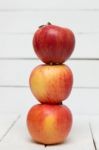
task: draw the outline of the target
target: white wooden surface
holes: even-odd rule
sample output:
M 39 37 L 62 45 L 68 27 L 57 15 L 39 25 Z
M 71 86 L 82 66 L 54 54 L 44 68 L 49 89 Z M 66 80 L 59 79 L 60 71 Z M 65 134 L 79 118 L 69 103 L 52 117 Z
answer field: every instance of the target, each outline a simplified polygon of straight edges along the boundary
M 70 136 L 69 136 L 67 141 L 64 144 L 48 146 L 46 149 L 49 150 L 66 150 L 64 149 L 73 150 L 73 149 L 80 150 L 95 150 L 93 144 L 93 142 L 89 126 L 89 124 L 88 120 L 84 119 L 82 118 L 84 117 L 79 117 L 81 118 L 77 117 L 77 118 L 75 117 L 74 116 L 75 121 L 74 119 L 74 125 L 71 132 Z
M 0 113 L 0 143 L 2 141 L 7 134 L 11 128 L 13 128 L 14 125 L 17 121 L 19 117 L 19 115 L 14 113 L 13 114 L 11 113 L 6 113 L 2 112 L 4 113 Z
M 92 119 L 90 125 L 92 130 L 93 136 L 94 141 L 96 146 L 96 149 L 99 150 L 99 115 L 97 118 L 97 116 L 93 118 Z
M 32 41 L 33 33 L 27 34 L 23 33 L 25 34 L 0 34 L 0 59 L 7 58 L 11 59 L 9 58 L 15 59 L 13 58 L 22 59 L 20 58 L 25 59 L 37 58 L 36 54 L 35 54 L 33 49 L 32 46 Z M 98 33 L 86 34 L 88 33 L 82 34 L 78 33 L 75 35 L 76 39 L 76 44 L 75 49 L 71 57 L 72 58 L 94 58 L 92 59 L 97 58 L 98 60 L 99 56 L 99 35 Z
M 49 1 L 43 0 L 42 2 L 38 0 L 35 1 L 35 0 L 9 0 L 5 1 L 7 0 L 0 0 L 0 9 L 2 10 L 6 10 L 4 9 L 10 10 L 8 9 L 12 10 L 19 9 L 17 10 L 27 9 L 31 10 L 32 9 L 53 9 L 51 8 L 56 9 L 77 9 L 75 10 L 80 9 L 97 9 L 99 8 L 99 4 L 98 0 L 86 0 L 88 1 L 84 0 L 83 1 L 81 0 L 75 0 L 75 2 L 72 0 L 60 0 L 62 1 L 58 0 L 53 0 L 55 1 L 51 0 Z
M 74 120 L 74 125 L 69 136 L 67 141 L 65 141 L 65 143 L 57 145 L 47 146 L 46 147 L 43 145 L 35 143 L 32 141 L 28 133 L 26 126 L 26 115 L 23 115 L 25 116 L 19 118 L 17 122 L 13 128 L 6 136 L 1 143 L 0 146 L 1 149 L 6 150 L 7 150 L 9 146 L 9 149 L 11 150 L 15 149 L 15 150 L 19 149 L 19 150 L 23 149 L 28 150 L 29 148 L 29 150 L 33 149 L 37 150 L 41 149 L 42 150 L 46 149 L 47 150 L 57 150 L 55 149 L 62 150 L 66 149 L 71 150 L 73 150 L 73 148 L 76 148 L 76 150 L 80 150 L 78 149 L 84 150 L 88 149 L 89 150 L 96 150 L 94 149 L 93 140 L 91 134 L 88 120 L 86 120 L 81 117 L 75 117 Z
M 25 114 L 23 118 L 19 118 L 15 125 L 11 131 L 9 131 L 9 135 L 8 133 L 5 138 L 3 140 L 0 145 L 0 149 L 7 150 L 9 148 L 10 150 L 14 150 L 12 149 L 16 150 L 18 149 L 20 150 L 24 149 L 25 150 L 33 150 L 33 149 L 37 150 L 41 149 L 39 150 L 44 150 L 44 147 L 46 146 L 38 144 L 32 142 L 29 136 L 28 135 L 26 125 L 26 118 Z
M 6 114 L 10 112 L 11 113 L 20 113 L 20 114 L 24 112 L 29 110 L 31 106 L 39 102 L 33 97 L 33 96 L 29 88 L 17 87 L 0 87 L 0 113 L 1 113 L 5 112 Z M 63 102 L 63 103 L 69 107 L 74 115 L 90 115 L 88 116 L 95 115 L 99 115 L 99 104 L 98 106 L 99 100 L 99 89 L 85 88 L 73 88 L 71 94 L 67 100 Z
M 29 78 L 30 74 L 34 67 L 35 67 L 40 64 L 42 64 L 42 62 L 38 60 L 0 60 L 0 66 L 1 70 L 0 77 L 0 85 L 6 85 L 23 86 L 28 86 L 29 84 Z M 74 60 L 72 60 L 65 63 L 71 68 L 71 69 L 73 73 L 74 79 L 74 87 L 99 87 L 99 72 L 98 68 L 99 64 L 99 61 L 88 61 L 78 60 L 80 61 Z
M 36 0 L 0 0 L 0 149 L 4 150 L 11 149 L 9 150 L 15 149 L 15 150 L 19 149 L 30 150 L 34 149 L 36 150 L 40 149 L 55 150 L 62 150 L 66 149 L 71 150 L 99 150 L 99 68 L 99 4 L 99 0 L 68 0 L 49 0 L 51 1 L 43 0 L 42 1 Z M 69 65 L 73 72 L 74 78 L 74 83 L 72 91 L 70 97 L 63 103 L 69 106 L 71 110 L 75 119 L 72 130 L 68 138 L 67 142 L 61 145 L 47 146 L 37 144 L 31 142 L 29 135 L 26 130 L 25 117 L 24 112 L 26 114 L 32 105 L 36 104 L 37 102 L 30 91 L 28 82 L 30 73 L 34 67 L 41 63 L 33 51 L 32 44 L 32 38 L 34 33 L 40 24 L 45 24 L 49 21 L 58 25 L 65 26 L 70 28 L 74 31 L 76 39 L 76 45 L 75 50 L 70 60 L 65 63 Z M 79 117 L 75 117 L 77 115 Z
M 0 17 L 1 21 L 0 24 L 1 28 L 0 29 L 0 33 L 32 33 L 36 30 L 39 25 L 45 24 L 49 21 L 53 23 L 53 24 L 57 24 L 62 26 L 66 26 L 70 28 L 74 31 L 74 33 L 94 33 L 99 32 L 99 21 L 96 19 L 99 18 L 99 11 L 80 11 L 80 14 L 79 11 L 68 11 L 64 10 L 56 11 L 57 10 L 51 11 L 52 10 L 48 11 L 43 10 L 45 11 L 20 11 L 22 12 L 14 11 L 15 12 L 10 11 L 0 12 Z M 88 19 L 88 23 L 87 21 Z

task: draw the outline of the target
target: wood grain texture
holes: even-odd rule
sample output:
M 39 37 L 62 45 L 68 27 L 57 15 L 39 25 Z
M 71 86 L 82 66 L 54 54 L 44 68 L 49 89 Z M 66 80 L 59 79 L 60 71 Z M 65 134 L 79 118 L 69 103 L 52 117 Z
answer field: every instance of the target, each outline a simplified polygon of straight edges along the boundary
M 29 84 L 29 77 L 32 70 L 38 65 L 42 64 L 42 62 L 38 60 L 0 60 L 0 85 L 3 86 L 9 85 L 16 86 L 28 86 Z M 99 87 L 99 73 L 98 69 L 99 63 L 98 61 L 84 61 L 78 60 L 80 61 L 72 60 L 71 61 L 67 61 L 66 63 L 71 69 L 73 73 L 74 78 L 74 82 L 73 86 L 76 87 Z
M 29 109 L 34 105 L 39 103 L 36 99 L 32 94 L 29 88 L 22 88 L 8 87 L 8 88 L 3 87 L 1 88 L 0 89 L 0 113 L 18 113 L 28 112 Z M 68 106 L 71 110 L 73 114 L 78 115 L 90 115 L 88 116 L 95 115 L 99 115 L 99 89 L 74 89 L 73 87 L 71 94 L 68 98 L 68 99 L 63 102 L 63 104 Z
M 73 150 L 73 149 L 80 150 L 95 150 L 94 147 L 92 139 L 90 130 L 89 125 L 89 124 L 88 120 L 83 119 L 82 117 L 76 118 L 74 116 L 74 120 L 73 127 L 71 133 L 68 138 L 66 142 L 60 145 L 48 146 L 47 145 L 46 150 L 66 150 L 64 149 Z
M 41 0 L 0 0 L 0 150 L 23 150 L 62 150 L 66 149 L 71 150 L 95 150 L 96 147 L 99 150 L 99 68 L 99 28 L 99 0 L 68 0 L 51 0 L 49 1 L 45 0 L 39 1 Z M 74 32 L 76 37 L 76 45 L 75 50 L 70 60 L 66 62 L 71 68 L 73 72 L 74 78 L 74 88 L 72 89 L 70 97 L 62 103 L 68 106 L 71 110 L 74 118 L 73 127 L 69 136 L 67 140 L 64 144 L 44 147 L 46 146 L 38 144 L 32 142 L 27 130 L 26 125 L 26 116 L 29 109 L 38 102 L 32 94 L 29 88 L 29 77 L 31 72 L 33 68 L 43 62 L 31 58 L 37 58 L 32 48 L 32 38 L 34 33 L 39 25 L 45 24 L 49 21 L 58 25 L 71 28 Z M 22 118 L 18 117 L 20 113 L 23 114 Z M 79 117 L 75 117 L 75 115 L 79 115 Z M 96 117 L 92 117 L 92 115 L 96 115 Z M 83 118 L 82 115 L 86 115 Z
M 43 0 L 42 2 L 38 0 L 35 1 L 35 0 L 9 0 L 5 1 L 7 0 L 0 0 L 0 7 L 1 11 L 3 9 L 29 9 L 29 10 L 32 9 L 92 9 L 99 8 L 98 1 L 99 0 L 86 0 L 88 1 L 84 0 L 83 1 L 81 0 L 74 0 L 76 1 L 71 0 L 67 1 L 69 0 L 53 0 L 55 1 L 51 0 L 49 1 Z
M 32 34 L 1 34 L 0 37 L 0 57 L 1 59 L 6 58 L 24 58 L 37 58 L 37 57 L 33 49 L 32 44 L 32 40 L 34 33 L 30 33 Z M 75 34 L 76 43 L 74 51 L 72 55 L 71 54 L 71 58 L 90 58 L 99 58 L 99 34 Z
M 90 125 L 92 132 L 95 146 L 97 150 L 99 150 L 99 115 L 92 117 L 91 117 L 90 121 L 91 119 L 90 124 Z
M 17 113 L 12 113 L 14 114 L 10 113 L 6 113 L 2 112 L 4 113 L 0 113 L 0 142 L 2 142 L 2 141 L 6 135 L 7 135 L 9 131 L 14 125 L 18 119 L 19 118 L 19 114 Z
M 44 150 L 45 148 L 45 146 L 32 142 L 28 132 L 27 130 L 26 123 L 26 117 L 24 114 L 24 117 L 19 119 L 10 131 L 3 140 L 1 144 L 0 142 L 0 149 L 5 150 L 7 150 L 9 148 L 11 150 L 18 150 L 16 149 L 20 150 L 24 149 L 25 150 L 34 150 L 32 149 L 39 150 Z
M 70 11 L 62 10 L 58 11 L 52 10 L 54 11 L 35 11 L 29 12 L 25 11 L 19 12 L 21 11 L 9 12 L 0 12 L 0 34 L 3 33 L 33 33 L 37 28 L 39 26 L 43 24 L 45 24 L 50 21 L 52 24 L 56 24 L 61 26 L 71 28 L 71 31 L 72 29 L 74 33 L 78 32 L 83 33 L 81 32 L 94 33 L 99 32 L 99 22 L 97 18 L 99 18 L 99 11 L 80 11 L 82 12 L 76 11 Z
M 2 89 L 0 86 L 0 112 L 1 114 L 5 113 L 8 114 L 6 113 L 10 114 L 8 113 L 13 114 L 20 114 L 25 111 L 28 111 L 30 108 L 31 107 L 37 103 L 38 103 L 36 99 L 33 96 L 29 88 L 21 88 L 9 87 L 7 88 L 3 87 Z

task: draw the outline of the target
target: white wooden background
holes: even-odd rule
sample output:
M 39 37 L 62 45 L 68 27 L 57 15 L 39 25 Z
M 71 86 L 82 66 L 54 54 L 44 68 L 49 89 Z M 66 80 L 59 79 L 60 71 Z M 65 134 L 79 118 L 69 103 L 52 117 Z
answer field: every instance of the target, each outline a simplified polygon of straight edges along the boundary
M 21 149 L 28 150 L 46 150 L 67 150 L 65 149 L 72 150 L 99 150 L 99 0 L 49 0 L 41 0 L 0 0 L 0 149 L 5 150 L 11 149 L 18 150 L 16 149 L 23 150 Z M 69 107 L 70 107 L 74 117 L 74 121 L 72 130 L 68 139 L 64 144 L 51 146 L 46 146 L 38 144 L 32 142 L 27 131 L 26 126 L 26 116 L 28 111 L 31 106 L 37 103 L 36 99 L 33 96 L 29 88 L 28 79 L 29 81 L 29 76 L 33 68 L 42 62 L 37 58 L 33 51 L 32 46 L 32 38 L 35 31 L 39 25 L 45 24 L 50 21 L 53 24 L 71 28 L 75 34 L 76 40 L 76 46 L 73 54 L 70 59 L 66 62 L 71 68 L 73 72 L 74 78 L 74 83 L 72 91 L 70 97 L 63 103 Z

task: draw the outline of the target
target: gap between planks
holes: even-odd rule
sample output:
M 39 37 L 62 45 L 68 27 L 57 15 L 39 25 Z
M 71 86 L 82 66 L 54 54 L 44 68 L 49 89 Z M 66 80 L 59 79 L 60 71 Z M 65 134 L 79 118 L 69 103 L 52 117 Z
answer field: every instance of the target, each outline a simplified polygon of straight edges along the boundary
M 6 131 L 2 136 L 0 139 L 0 142 L 2 142 L 2 141 L 7 135 L 16 123 L 19 119 L 20 119 L 21 115 L 17 115 L 19 116 L 14 120 Z
M 2 137 L 2 139 L 1 138 L 0 143 L 2 140 L 6 141 L 6 140 L 3 139 L 8 135 L 8 136 L 9 137 L 8 133 L 9 135 L 9 133 L 16 124 L 18 120 L 19 122 L 19 119 L 22 119 L 22 115 L 23 114 L 19 115 L 15 121 L 13 122 L 9 128 Z M 87 121 L 89 121 L 89 125 L 88 123 L 90 133 L 90 135 L 88 131 L 87 135 L 88 134 L 91 136 L 89 137 L 93 139 L 91 139 L 90 138 L 90 142 L 86 141 L 89 143 L 92 145 L 92 143 L 90 143 L 92 140 L 94 147 L 92 150 L 94 150 L 95 147 L 95 150 L 97 150 L 95 142 L 93 135 L 93 132 L 91 128 L 90 122 L 88 117 L 87 116 Z M 65 144 L 65 143 L 62 145 L 54 145 L 55 147 L 53 148 L 57 147 L 55 148 L 60 148 L 61 146 L 61 149 L 63 145 L 63 148 L 67 148 L 65 147 L 70 148 L 70 150 L 71 150 L 72 147 L 73 149 L 73 145 L 71 146 L 67 144 L 69 143 Z M 45 149 L 49 148 L 47 149 L 50 150 L 51 147 L 51 149 L 52 150 L 53 145 L 50 147 L 49 145 L 43 145 L 43 144 L 41 145 L 45 147 Z M 84 122 L 84 120 L 85 120 L 86 123 L 86 116 L 85 119 L 84 119 L 84 117 L 81 118 L 83 119 L 80 118 L 80 115 L 78 119 L 81 119 L 79 120 L 83 120 L 83 124 Z M 82 134 L 82 140 L 84 137 L 83 136 L 86 136 L 81 133 Z M 74 140 L 74 141 L 77 142 L 72 144 L 77 144 L 77 143 L 78 142 Z M 85 145 L 81 145 L 85 147 L 84 148 L 87 146 L 88 145 L 84 146 Z M 72 133 L 72 134 L 76 134 L 74 133 L 76 132 Z M 84 143 L 87 144 L 86 142 Z M 75 138 L 74 136 L 73 138 Z M 77 129 L 77 126 L 76 127 Z M 85 129 L 85 126 L 84 127 Z
M 27 85 L 0 85 L 0 88 L 31 88 Z M 99 89 L 99 87 L 95 86 L 97 87 L 92 86 L 94 87 L 89 86 L 91 87 L 87 86 L 75 86 L 72 88 L 77 89 Z
M 89 121 L 89 126 L 92 138 L 93 142 L 93 143 L 95 150 L 97 150 L 97 148 L 96 144 L 93 134 L 93 132 L 91 127 L 91 123 Z
M 62 9 L 58 8 L 53 9 L 55 8 L 51 9 L 53 8 L 48 9 L 50 8 L 46 9 L 45 8 L 41 9 L 40 8 L 38 9 L 33 9 L 29 8 L 31 9 L 24 8 L 26 9 L 21 8 L 17 9 L 19 8 L 15 9 L 0 9 L 0 12 L 32 12 L 36 11 L 34 12 L 43 11 L 48 11 L 46 12 L 51 11 L 71 11 L 69 12 L 81 11 L 79 12 L 84 11 L 85 12 L 86 10 L 86 12 L 90 11 L 95 12 L 93 11 L 98 12 L 99 10 L 98 8 L 84 8 L 78 9 L 80 8 L 73 8 L 75 9 L 71 8 L 67 9 L 68 8 L 64 9 L 66 8 L 60 8 Z
M 0 61 L 7 60 L 12 61 L 16 60 L 14 61 L 18 60 L 16 61 L 20 60 L 24 61 L 25 60 L 30 61 L 33 60 L 31 61 L 35 60 L 39 60 L 39 59 L 35 57 L 31 58 L 33 57 L 28 58 L 30 57 L 25 58 L 27 57 L 2 57 L 1 56 Z M 99 61 L 99 58 L 85 58 L 81 57 L 83 58 L 77 57 L 73 57 L 75 58 L 70 58 L 67 60 L 72 61 Z
M 0 35 L 33 35 L 35 33 L 31 32 L 0 32 Z M 75 34 L 80 35 L 89 35 L 93 34 L 91 35 L 99 34 L 99 31 L 94 32 L 96 31 L 94 31 L 90 32 L 92 31 L 88 32 L 87 31 L 85 32 L 83 31 L 82 33 L 81 31 L 77 32 L 75 30 Z

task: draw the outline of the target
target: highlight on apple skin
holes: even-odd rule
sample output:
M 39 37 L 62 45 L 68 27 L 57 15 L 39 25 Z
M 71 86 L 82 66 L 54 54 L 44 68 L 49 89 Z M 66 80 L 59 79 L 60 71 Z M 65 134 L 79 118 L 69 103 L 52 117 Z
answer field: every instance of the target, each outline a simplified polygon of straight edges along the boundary
M 67 65 L 47 65 L 43 64 L 45 65 L 40 65 L 35 68 L 32 72 L 30 76 L 29 81 L 30 88 L 34 96 L 42 103 L 54 104 L 58 104 L 62 102 L 63 100 L 67 99 L 71 92 L 72 87 L 73 83 L 73 75 L 70 69 Z
M 28 130 L 31 136 L 33 141 L 38 142 L 44 144 L 54 144 L 61 143 L 65 141 L 71 129 L 72 125 L 72 116 L 71 112 L 67 106 L 63 105 L 54 105 L 42 104 L 38 104 L 34 106 L 29 110 L 27 117 L 27 124 Z
M 34 50 L 37 55 L 44 63 L 50 64 L 61 64 L 67 60 L 71 55 L 74 49 L 75 45 L 75 38 L 74 34 L 70 29 L 54 25 L 53 25 L 49 23 L 46 25 L 42 25 L 35 33 L 33 37 L 32 45 L 33 45 Z

